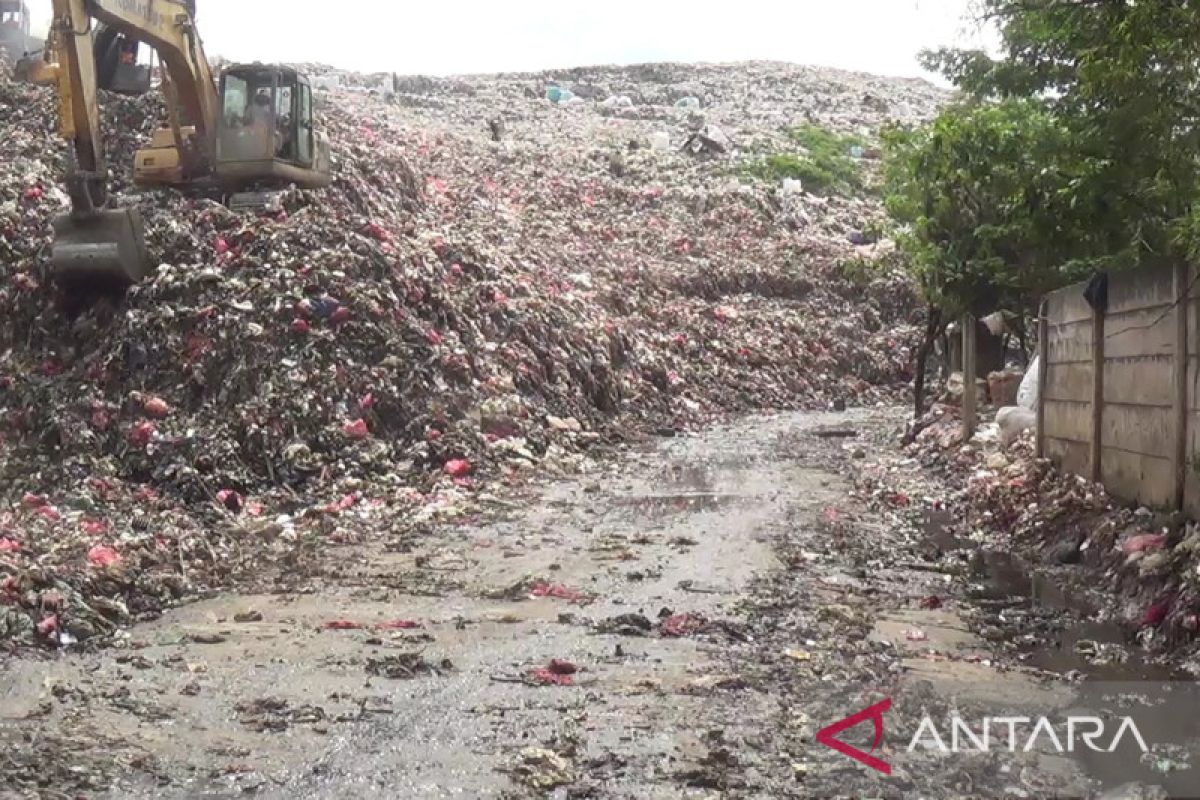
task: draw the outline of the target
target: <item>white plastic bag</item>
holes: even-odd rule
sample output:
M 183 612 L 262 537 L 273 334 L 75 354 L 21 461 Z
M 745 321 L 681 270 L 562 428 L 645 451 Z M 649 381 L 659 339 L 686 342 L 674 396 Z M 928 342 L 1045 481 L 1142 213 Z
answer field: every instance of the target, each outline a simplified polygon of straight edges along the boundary
M 1035 356 L 1030 363 L 1018 389 L 1017 398 L 1018 406 L 1028 409 L 1034 410 L 1037 406 L 1040 388 L 1038 384 L 1039 356 Z

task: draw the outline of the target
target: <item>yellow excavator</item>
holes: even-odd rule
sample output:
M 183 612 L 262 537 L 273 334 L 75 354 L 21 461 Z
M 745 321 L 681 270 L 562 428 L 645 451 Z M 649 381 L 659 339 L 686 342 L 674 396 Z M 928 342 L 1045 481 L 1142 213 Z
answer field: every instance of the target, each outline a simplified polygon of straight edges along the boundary
M 123 90 L 115 84 L 125 72 L 110 63 L 113 57 L 128 65 L 136 55 L 138 42 L 152 47 L 161 65 L 161 89 L 166 99 L 169 118 L 134 159 L 134 184 L 144 188 L 169 187 L 220 197 L 236 209 L 269 206 L 272 191 L 291 185 L 309 189 L 324 188 L 332 182 L 328 138 L 316 128 L 311 87 L 306 76 L 288 67 L 256 63 L 228 66 L 216 78 L 205 55 L 196 26 L 195 0 L 52 0 L 53 16 L 42 62 L 33 72 L 36 83 L 54 83 L 59 97 L 61 135 L 73 145 L 66 180 L 72 211 L 55 218 L 51 261 L 56 281 L 68 294 L 126 287 L 143 279 L 151 267 L 145 244 L 142 218 L 136 209 L 110 209 L 98 103 L 98 88 Z M 143 87 L 123 87 L 126 94 Z M 97 41 L 105 51 L 97 58 Z

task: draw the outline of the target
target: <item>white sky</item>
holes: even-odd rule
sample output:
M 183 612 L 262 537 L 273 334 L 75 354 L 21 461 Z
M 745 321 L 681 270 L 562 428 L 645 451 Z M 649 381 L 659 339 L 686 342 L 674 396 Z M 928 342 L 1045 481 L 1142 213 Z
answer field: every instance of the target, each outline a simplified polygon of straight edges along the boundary
M 561 0 L 502 0 L 498 2 L 411 2 L 407 0 L 198 0 L 198 23 L 208 53 L 239 61 L 317 61 L 352 70 L 434 74 L 550 69 L 573 66 L 654 61 L 725 61 L 763 59 L 845 68 L 887 75 L 921 76 L 915 55 L 924 46 L 977 44 L 985 40 L 964 18 L 970 0 L 717 0 L 608 0 L 602 3 L 572 3 Z M 49 16 L 50 0 L 29 0 L 37 25 L 44 29 Z

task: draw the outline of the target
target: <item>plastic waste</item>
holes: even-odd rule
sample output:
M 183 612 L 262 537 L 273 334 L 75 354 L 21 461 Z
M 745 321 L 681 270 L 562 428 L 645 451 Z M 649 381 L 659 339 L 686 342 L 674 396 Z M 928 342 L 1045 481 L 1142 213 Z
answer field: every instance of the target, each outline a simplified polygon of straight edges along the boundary
M 856 145 L 850 147 L 850 156 L 855 159 L 860 159 L 864 157 L 865 151 L 863 147 Z
M 803 193 L 803 185 L 801 179 L 785 178 L 782 183 L 782 195 L 789 197 L 799 195 Z
M 699 99 L 693 96 L 687 96 L 676 101 L 675 108 L 694 110 L 701 108 L 701 103 Z
M 623 95 L 615 95 L 609 97 L 602 101 L 601 106 L 605 108 L 628 108 L 634 106 L 630 97 Z
M 1017 439 L 1025 431 L 1030 430 L 1036 427 L 1036 415 L 1034 411 L 1020 406 L 1007 406 L 997 410 L 996 421 L 1000 431 L 1000 441 L 1002 445 L 1006 446 Z
M 1035 409 L 1038 403 L 1039 391 L 1038 377 L 1039 365 L 1039 357 L 1035 356 L 1030 363 L 1025 375 L 1020 384 L 1017 394 L 1017 405 L 1027 409 Z
M 571 90 L 556 86 L 550 86 L 546 92 L 546 98 L 551 102 L 556 104 L 563 103 L 575 98 L 575 94 Z
M 661 131 L 650 134 L 650 148 L 654 151 L 667 151 L 670 147 L 670 136 L 667 132 Z

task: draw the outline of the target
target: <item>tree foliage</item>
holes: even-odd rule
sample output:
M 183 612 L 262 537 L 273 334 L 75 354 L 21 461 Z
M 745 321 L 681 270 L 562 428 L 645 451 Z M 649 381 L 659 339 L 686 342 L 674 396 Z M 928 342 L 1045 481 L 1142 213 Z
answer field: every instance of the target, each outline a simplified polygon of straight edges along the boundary
M 1069 134 L 1074 147 L 1060 167 L 1067 204 L 1060 210 L 1075 217 L 1076 253 L 1113 268 L 1170 260 L 1197 253 L 1194 219 L 1200 188 L 1200 91 L 1200 4 L 1186 0 L 981 0 L 979 15 L 1000 25 L 1004 56 L 994 60 L 981 53 L 943 50 L 924 54 L 925 65 L 939 70 L 973 98 L 1039 98 Z
M 1053 165 L 1069 147 L 1067 134 L 1041 104 L 1033 101 L 1011 100 L 996 103 L 949 106 L 932 124 L 916 129 L 893 129 L 885 133 L 885 199 L 890 214 L 903 225 L 899 235 L 925 299 L 952 317 L 966 311 L 981 315 L 998 307 L 1023 308 L 1039 293 L 1069 278 L 1069 232 L 1063 229 L 1057 206 L 1061 201 L 1061 181 Z
M 964 95 L 927 128 L 888 137 L 888 203 L 898 221 L 907 226 L 904 240 L 928 299 L 950 311 L 1027 299 L 1076 278 L 1087 268 L 1119 269 L 1200 256 L 1200 6 L 1195 0 L 978 0 L 977 15 L 1000 26 L 1003 55 L 994 59 L 981 52 L 944 49 L 923 54 L 925 66 L 943 72 Z

